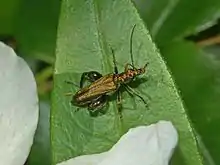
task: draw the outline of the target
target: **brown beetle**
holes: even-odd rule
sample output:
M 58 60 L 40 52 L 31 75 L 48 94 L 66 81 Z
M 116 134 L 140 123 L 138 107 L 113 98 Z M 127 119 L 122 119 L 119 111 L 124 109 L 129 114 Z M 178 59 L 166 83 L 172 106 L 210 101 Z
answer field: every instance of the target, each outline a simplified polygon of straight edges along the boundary
M 111 49 L 112 51 L 114 67 L 114 73 L 109 74 L 102 76 L 99 72 L 93 71 L 83 73 L 81 77 L 80 86 L 80 90 L 78 91 L 73 95 L 71 103 L 74 105 L 81 106 L 88 106 L 89 111 L 96 111 L 100 109 L 104 106 L 106 105 L 107 100 L 107 96 L 117 92 L 117 104 L 119 108 L 119 112 L 120 112 L 121 104 L 121 94 L 120 87 L 123 86 L 130 94 L 138 96 L 143 102 L 147 105 L 146 101 L 131 88 L 128 84 L 129 83 L 134 80 L 137 76 L 144 74 L 147 64 L 146 64 L 141 68 L 136 68 L 134 67 L 134 63 L 132 51 L 132 38 L 134 31 L 136 25 L 133 26 L 131 33 L 130 44 L 131 64 L 126 64 L 125 67 L 124 72 L 118 74 L 118 70 L 116 64 L 115 55 L 113 49 Z M 83 83 L 85 79 L 91 82 L 92 83 L 88 85 L 84 87 L 83 88 Z

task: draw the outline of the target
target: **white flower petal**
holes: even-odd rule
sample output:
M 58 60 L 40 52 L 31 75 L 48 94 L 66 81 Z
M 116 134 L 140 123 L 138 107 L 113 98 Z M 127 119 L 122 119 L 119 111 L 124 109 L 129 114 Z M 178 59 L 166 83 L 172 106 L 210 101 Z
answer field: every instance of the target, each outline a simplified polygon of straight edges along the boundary
M 13 49 L 0 42 L 0 107 L 0 165 L 23 165 L 26 160 L 30 150 L 32 144 L 35 131 L 37 126 L 38 118 L 38 110 L 39 112 L 37 92 L 35 80 L 33 74 L 24 60 L 17 56 L 13 50 Z
M 171 122 L 167 121 L 159 121 L 158 123 L 147 126 L 140 126 L 131 129 L 124 135 L 121 138 L 108 152 L 101 153 L 100 155 L 98 154 L 82 156 L 74 158 L 62 163 L 57 165 L 76 165 L 74 164 L 81 165 L 168 165 L 170 159 L 173 153 L 174 148 L 177 144 L 178 138 L 177 132 Z
M 107 156 L 108 152 L 104 152 L 99 154 L 85 155 L 76 157 L 72 159 L 70 159 L 66 161 L 64 161 L 56 165 L 96 165 L 100 162 L 104 160 L 103 159 Z

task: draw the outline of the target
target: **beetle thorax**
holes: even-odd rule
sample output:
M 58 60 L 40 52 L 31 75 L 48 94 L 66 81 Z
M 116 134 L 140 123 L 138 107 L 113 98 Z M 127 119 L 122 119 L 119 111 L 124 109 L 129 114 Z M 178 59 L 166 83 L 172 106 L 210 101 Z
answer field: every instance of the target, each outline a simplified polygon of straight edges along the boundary
M 115 77 L 117 82 L 120 83 L 129 83 L 131 81 L 137 76 L 141 74 L 143 74 L 142 71 L 142 69 L 129 69 L 125 72 L 123 72 L 121 73 L 116 75 L 116 77 Z

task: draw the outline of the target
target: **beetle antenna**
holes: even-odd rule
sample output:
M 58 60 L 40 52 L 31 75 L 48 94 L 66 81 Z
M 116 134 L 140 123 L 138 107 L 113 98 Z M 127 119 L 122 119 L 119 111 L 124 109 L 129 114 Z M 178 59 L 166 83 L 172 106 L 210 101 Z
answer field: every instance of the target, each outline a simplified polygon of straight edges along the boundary
M 134 62 L 133 55 L 133 51 L 132 44 L 133 46 L 132 42 L 134 30 L 136 26 L 136 24 L 134 24 L 134 25 L 131 32 L 130 41 L 130 48 L 131 62 L 134 70 Z
M 112 47 L 110 47 L 112 52 L 113 58 L 114 70 L 115 74 L 118 74 L 118 69 L 116 64 L 116 60 L 114 51 Z

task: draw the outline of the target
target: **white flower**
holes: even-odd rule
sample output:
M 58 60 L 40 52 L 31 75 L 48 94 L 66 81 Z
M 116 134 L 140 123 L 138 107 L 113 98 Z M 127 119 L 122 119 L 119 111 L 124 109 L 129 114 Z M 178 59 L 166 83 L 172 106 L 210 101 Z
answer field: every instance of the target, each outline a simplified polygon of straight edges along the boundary
M 17 56 L 13 50 L 13 49 L 0 42 L 0 165 L 23 165 L 27 158 L 32 144 L 35 131 L 37 126 L 39 109 L 38 105 L 38 101 L 36 85 L 35 80 L 33 74 L 24 60 Z
M 117 165 L 168 165 L 170 159 L 173 153 L 174 149 L 177 144 L 178 138 L 177 132 L 171 122 L 167 121 L 159 121 L 158 123 L 147 126 L 139 126 L 135 128 L 130 129 L 126 134 L 122 136 L 118 142 L 108 151 L 103 153 L 97 154 L 80 156 L 60 163 L 57 165 Z

